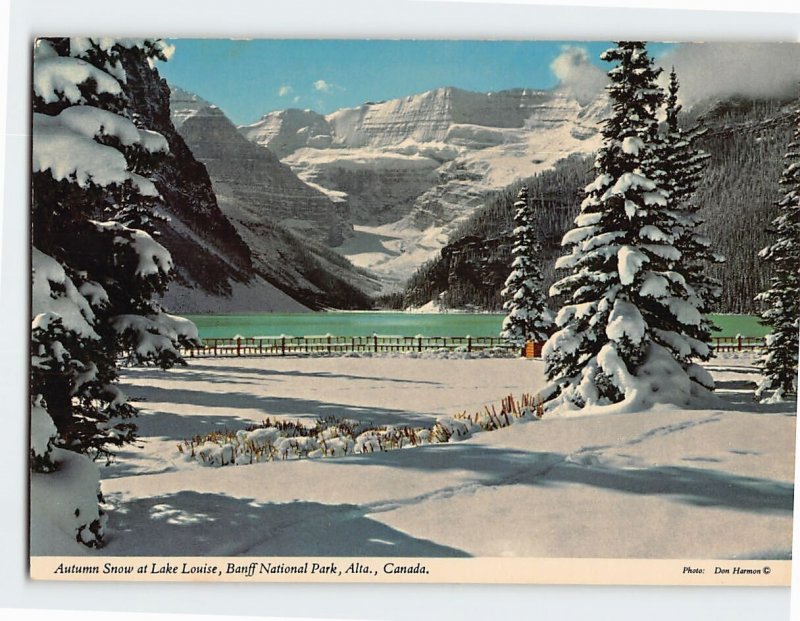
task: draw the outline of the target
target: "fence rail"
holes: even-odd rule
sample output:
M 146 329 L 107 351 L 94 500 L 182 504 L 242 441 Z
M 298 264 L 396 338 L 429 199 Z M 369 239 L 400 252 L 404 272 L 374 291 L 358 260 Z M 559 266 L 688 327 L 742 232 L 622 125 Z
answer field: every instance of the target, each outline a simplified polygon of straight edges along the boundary
M 478 352 L 490 349 L 501 349 L 509 351 L 520 351 L 517 347 L 498 337 L 452 336 L 394 336 L 390 335 L 350 336 L 321 335 L 317 336 L 274 336 L 218 338 L 204 338 L 202 347 L 182 349 L 183 355 L 190 358 L 199 357 L 244 357 L 281 356 L 320 353 L 340 354 L 354 352 L 358 353 L 421 352 L 442 350 L 472 352 Z M 763 337 L 714 337 L 712 344 L 716 352 L 753 351 L 763 349 L 765 342 Z M 526 357 L 540 357 L 541 343 L 531 344 L 525 348 Z
M 379 335 L 347 337 L 343 336 L 324 335 L 320 336 L 275 336 L 228 338 L 204 338 L 202 348 L 185 348 L 182 353 L 189 357 L 281 356 L 314 353 L 332 353 L 367 352 L 376 353 L 399 352 L 420 352 L 442 350 L 473 352 L 499 348 L 511 351 L 519 349 L 498 337 L 448 336 L 401 336 Z
M 713 337 L 713 347 L 715 351 L 720 352 L 743 351 L 756 351 L 765 348 L 765 337 L 747 337 L 738 335 L 734 337 Z

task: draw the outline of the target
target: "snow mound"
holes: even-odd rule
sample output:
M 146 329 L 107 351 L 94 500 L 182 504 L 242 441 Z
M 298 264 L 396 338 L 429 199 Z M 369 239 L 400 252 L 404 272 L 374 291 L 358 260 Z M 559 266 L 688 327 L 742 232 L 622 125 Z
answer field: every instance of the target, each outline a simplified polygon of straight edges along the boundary
M 51 454 L 57 470 L 46 474 L 31 472 L 30 499 L 31 514 L 37 517 L 31 521 L 30 546 L 31 555 L 61 555 L 74 556 L 86 553 L 86 547 L 100 547 L 107 518 L 98 506 L 99 492 L 99 470 L 87 456 L 54 447 Z
M 708 390 L 709 384 L 713 388 L 713 381 L 707 371 L 693 364 L 688 371 L 681 366 L 667 349 L 651 341 L 647 347 L 644 363 L 634 373 L 630 372 L 617 352 L 616 345 L 613 341 L 603 346 L 598 355 L 585 366 L 578 380 L 571 382 L 558 393 L 559 387 L 554 385 L 550 391 L 559 395 L 545 406 L 548 416 L 564 416 L 629 413 L 638 413 L 652 409 L 657 404 L 688 408 L 714 407 L 720 400 Z M 595 387 L 598 382 L 610 382 L 624 398 L 613 404 L 607 398 L 599 398 Z

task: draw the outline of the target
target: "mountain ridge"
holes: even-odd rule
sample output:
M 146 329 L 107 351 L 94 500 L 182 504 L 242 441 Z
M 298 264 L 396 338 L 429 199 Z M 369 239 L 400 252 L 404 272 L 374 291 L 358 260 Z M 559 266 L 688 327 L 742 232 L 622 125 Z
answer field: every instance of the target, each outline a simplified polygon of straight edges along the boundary
M 257 123 L 237 128 L 248 139 L 275 152 L 303 181 L 348 204 L 355 233 L 339 250 L 355 264 L 379 274 L 384 292 L 400 289 L 418 266 L 434 256 L 445 245 L 452 230 L 475 209 L 480 207 L 488 196 L 519 179 L 553 167 L 557 161 L 572 154 L 591 152 L 599 146 L 599 122 L 608 107 L 605 95 L 582 103 L 564 89 L 545 90 L 520 88 L 483 94 L 444 86 L 414 95 L 334 111 L 327 115 L 293 109 L 266 113 Z
M 777 210 L 773 202 L 781 196 L 778 184 L 783 154 L 790 138 L 793 103 L 782 100 L 741 100 L 710 100 L 694 106 L 684 117 L 684 123 L 690 126 L 702 117 L 708 128 L 699 145 L 711 155 L 695 200 L 706 220 L 702 230 L 714 243 L 714 249 L 726 257 L 726 263 L 709 266 L 710 273 L 723 282 L 723 296 L 717 312 L 753 313 L 759 309 L 753 297 L 767 286 L 770 274 L 757 252 L 769 242 L 768 227 Z M 446 308 L 477 308 L 496 311 L 501 308 L 500 292 L 510 268 L 510 252 L 515 196 L 520 186 L 526 184 L 537 207 L 537 227 L 542 233 L 542 264 L 545 292 L 556 276 L 552 264 L 561 251 L 560 240 L 577 215 L 584 188 L 593 175 L 591 156 L 563 161 L 553 169 L 515 183 L 498 193 L 457 227 L 438 256 L 423 265 L 409 280 L 403 293 L 388 300 L 393 307 L 422 306 L 431 302 Z
M 355 268 L 344 258 L 332 252 L 327 246 L 340 244 L 353 232 L 347 218 L 347 203 L 334 204 L 322 193 L 306 185 L 268 150 L 244 139 L 222 110 L 198 96 L 172 86 L 171 114 L 180 133 L 197 159 L 207 170 L 220 208 L 250 249 L 254 268 L 261 277 L 310 308 L 368 308 L 371 304 L 368 294 L 376 289 L 369 275 Z

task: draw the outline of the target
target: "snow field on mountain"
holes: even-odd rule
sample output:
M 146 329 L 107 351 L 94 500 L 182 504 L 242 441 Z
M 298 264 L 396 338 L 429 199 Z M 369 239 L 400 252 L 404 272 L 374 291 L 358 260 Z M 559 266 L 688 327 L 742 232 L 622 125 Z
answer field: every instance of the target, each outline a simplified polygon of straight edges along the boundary
M 533 131 L 529 128 L 504 130 L 507 141 L 499 145 L 475 150 L 466 150 L 454 160 L 470 172 L 479 175 L 481 181 L 470 181 L 469 192 L 487 196 L 490 192 L 504 188 L 516 181 L 552 168 L 557 162 L 573 153 L 589 153 L 600 145 L 599 133 L 589 136 L 575 135 L 573 124 L 563 121 Z M 442 187 L 434 187 L 429 192 L 442 193 L 441 201 L 446 205 L 446 223 L 432 225 L 422 230 L 414 223 L 414 212 L 398 221 L 377 227 L 355 226 L 357 239 L 367 233 L 375 235 L 394 237 L 399 241 L 393 244 L 382 242 L 383 249 L 377 247 L 373 252 L 363 253 L 347 245 L 336 249 L 356 265 L 376 272 L 384 282 L 385 292 L 402 285 L 424 261 L 432 259 L 447 244 L 451 232 L 457 228 L 483 200 L 470 207 L 463 207 L 463 194 L 456 190 L 462 182 L 455 180 Z M 316 160 L 310 156 L 313 150 L 303 148 L 304 164 L 295 170 L 302 178 L 310 176 L 323 160 L 338 167 L 343 156 L 335 151 L 320 150 Z M 377 158 L 369 152 L 347 153 L 348 160 L 358 160 L 375 167 L 395 162 L 394 158 Z M 425 204 L 426 193 L 417 199 L 417 204 Z M 423 161 L 428 158 L 417 158 L 408 161 Z M 297 165 L 289 158 L 288 162 L 293 168 Z
M 503 189 L 515 181 L 552 168 L 557 161 L 575 153 L 589 153 L 599 148 L 601 140 L 596 125 L 606 110 L 606 96 L 580 103 L 568 90 L 538 91 L 526 89 L 483 94 L 443 88 L 399 99 L 366 103 L 359 107 L 340 110 L 324 117 L 311 111 L 290 110 L 268 113 L 258 123 L 238 128 L 247 139 L 272 149 L 303 182 L 324 193 L 334 202 L 352 202 L 356 235 L 336 249 L 356 265 L 369 269 L 380 277 L 384 292 L 396 290 L 426 261 L 437 255 L 457 226 L 482 204 L 491 192 Z M 377 223 L 358 220 L 359 205 L 378 189 L 391 195 L 403 195 L 404 201 L 392 206 L 391 216 L 382 215 Z M 372 242 L 370 252 L 361 251 L 365 236 Z M 397 238 L 394 244 L 384 237 Z
M 115 465 L 101 469 L 103 493 L 110 506 L 107 545 L 100 555 L 248 555 L 511 556 L 655 558 L 788 558 L 791 547 L 795 414 L 793 404 L 755 404 L 751 395 L 758 376 L 748 355 L 715 358 L 707 367 L 717 381 L 719 401 L 703 410 L 661 406 L 644 412 L 545 418 L 494 431 L 480 432 L 463 441 L 336 458 L 309 459 L 209 468 L 181 456 L 176 445 L 185 438 L 223 428 L 236 431 L 267 417 L 311 423 L 321 417 L 334 416 L 385 425 L 430 425 L 438 416 L 477 411 L 509 394 L 533 393 L 544 386 L 542 362 L 519 359 L 308 358 L 199 360 L 176 370 L 132 369 L 126 372 L 122 388 L 139 402 L 140 446 L 123 449 Z

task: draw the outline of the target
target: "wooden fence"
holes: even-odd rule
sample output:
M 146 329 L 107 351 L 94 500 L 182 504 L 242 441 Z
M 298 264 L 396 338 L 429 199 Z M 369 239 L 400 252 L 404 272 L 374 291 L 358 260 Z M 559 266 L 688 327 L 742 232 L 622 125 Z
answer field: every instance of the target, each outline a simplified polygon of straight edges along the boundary
M 743 351 L 759 351 L 765 347 L 765 341 L 764 337 L 747 337 L 738 335 L 734 337 L 713 337 L 713 347 L 715 351 L 720 352 Z
M 446 350 L 453 351 L 478 352 L 489 349 L 501 349 L 509 351 L 520 351 L 517 347 L 498 337 L 450 336 L 403 336 L 381 335 L 347 337 L 343 336 L 323 335 L 319 336 L 280 336 L 213 338 L 203 339 L 203 347 L 182 349 L 182 354 L 187 357 L 248 357 L 297 355 L 319 353 L 328 354 L 361 353 L 420 352 Z M 713 337 L 713 347 L 716 352 L 755 351 L 764 348 L 764 339 L 760 337 L 738 337 Z M 524 354 L 529 358 L 541 356 L 541 343 L 529 343 Z
M 519 349 L 498 337 L 480 337 L 466 336 L 460 337 L 371 335 L 347 337 L 343 336 L 323 335 L 321 336 L 276 336 L 221 338 L 204 338 L 202 348 L 187 348 L 181 352 L 188 357 L 280 356 L 316 353 L 342 354 L 351 352 L 376 353 L 399 352 L 419 352 L 443 350 L 473 352 L 499 348 L 512 351 Z

